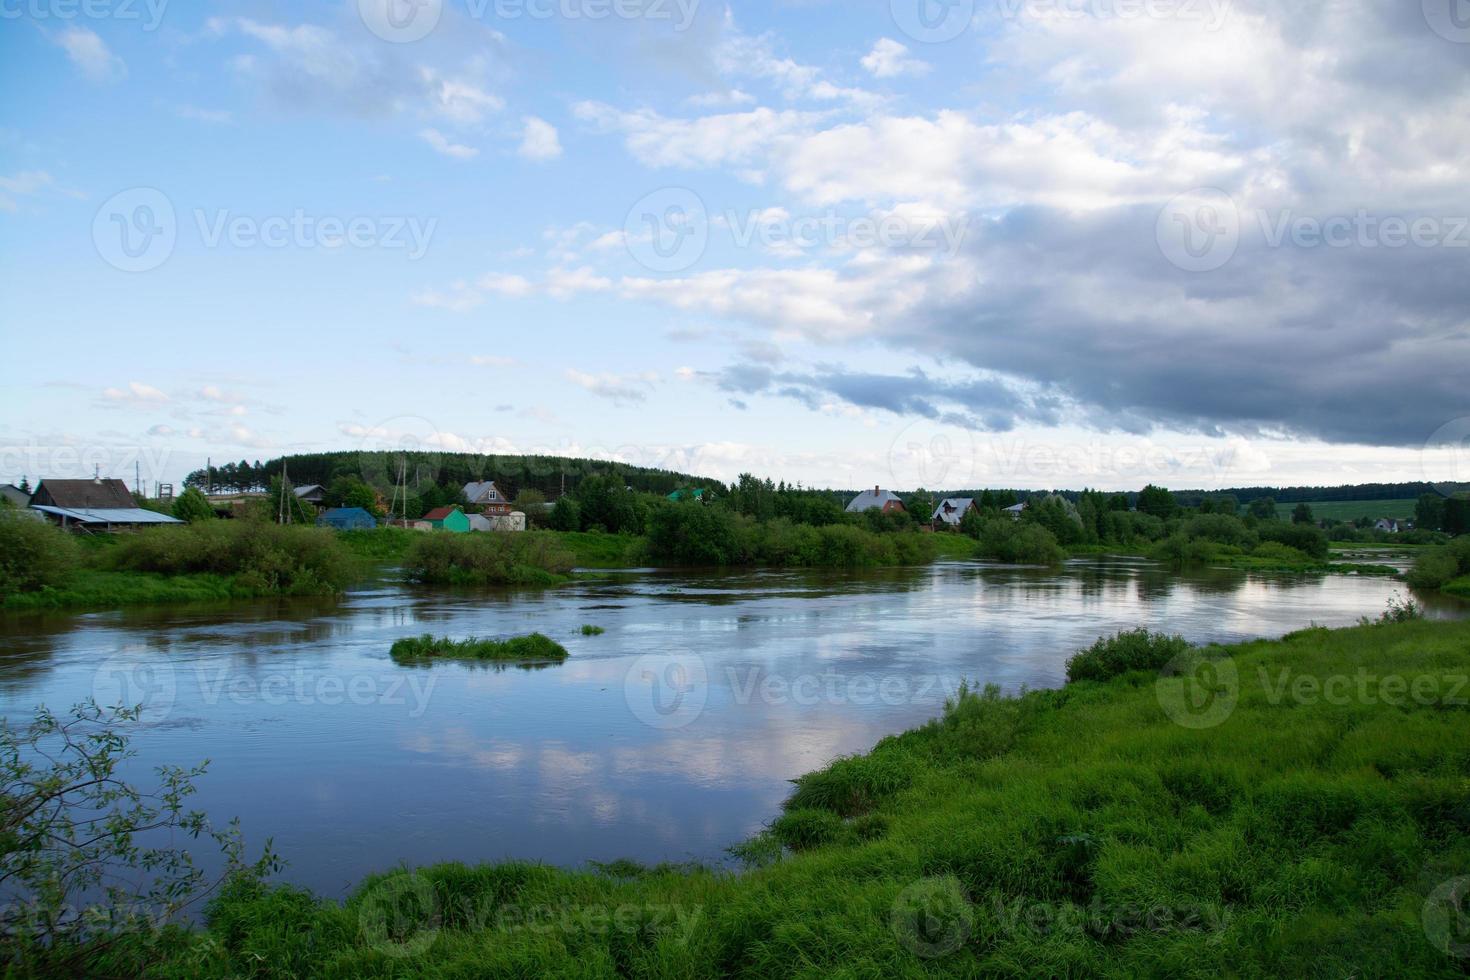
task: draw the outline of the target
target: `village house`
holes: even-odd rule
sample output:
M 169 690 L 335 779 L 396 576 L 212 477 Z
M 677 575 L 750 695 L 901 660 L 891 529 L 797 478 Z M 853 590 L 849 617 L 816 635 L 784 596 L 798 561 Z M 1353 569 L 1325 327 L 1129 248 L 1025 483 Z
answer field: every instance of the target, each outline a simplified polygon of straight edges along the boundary
M 75 480 L 42 480 L 30 501 L 30 508 L 63 527 L 92 531 L 105 531 L 142 526 L 185 523 L 173 517 L 138 507 L 131 493 L 122 480 L 94 478 Z
M 865 491 L 852 500 L 846 508 L 847 513 L 861 513 L 874 510 L 879 510 L 886 514 L 906 512 L 906 507 L 900 498 L 891 491 L 885 491 L 876 486 L 872 491 Z
M 296 487 L 293 491 L 297 498 L 316 507 L 322 507 L 327 489 L 320 485 L 312 484 Z
M 977 509 L 976 504 L 973 498 L 949 498 L 940 503 L 931 518 L 931 522 L 937 525 L 942 524 L 955 527 L 960 525 L 966 513 Z
M 479 513 L 489 516 L 508 516 L 513 510 L 512 502 L 504 496 L 493 481 L 486 482 L 470 482 L 463 487 L 463 495 L 469 506 Z

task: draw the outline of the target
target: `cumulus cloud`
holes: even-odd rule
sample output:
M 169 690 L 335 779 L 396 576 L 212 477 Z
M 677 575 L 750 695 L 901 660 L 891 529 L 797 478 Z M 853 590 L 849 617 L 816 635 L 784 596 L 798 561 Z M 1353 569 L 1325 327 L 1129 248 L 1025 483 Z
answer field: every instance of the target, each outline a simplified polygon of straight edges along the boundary
M 138 407 L 155 406 L 170 401 L 169 396 L 156 387 L 137 381 L 131 381 L 124 387 L 110 387 L 103 390 L 102 397 L 108 403 Z
M 1207 433 L 1292 434 L 1344 442 L 1412 446 L 1465 411 L 1462 380 L 1470 374 L 1470 285 L 1462 273 L 1469 246 L 1462 179 L 1470 158 L 1470 81 L 1464 73 L 1464 49 L 1432 33 L 1416 5 L 1336 5 L 1332 11 L 1239 0 L 1225 18 L 1203 22 L 1181 17 L 1042 16 L 1026 7 L 985 41 L 996 92 L 1024 84 L 1026 100 L 1006 110 L 1002 96 L 984 111 L 938 107 L 895 113 L 882 103 L 847 100 L 842 111 L 756 108 L 674 117 L 651 109 L 582 102 L 576 113 L 648 167 L 758 176 L 785 193 L 784 207 L 911 209 L 969 221 L 961 246 L 945 257 L 883 248 L 814 257 L 798 268 L 739 266 L 615 281 L 618 296 L 730 319 L 767 336 L 798 336 L 833 349 L 858 337 L 916 359 L 921 354 L 976 373 L 977 383 L 913 374 L 879 378 L 840 368 L 730 389 L 742 398 L 774 394 L 817 405 L 828 399 L 915 416 L 950 413 L 984 427 L 1055 420 L 1134 433 L 1165 425 Z M 811 67 L 776 54 L 769 39 L 744 38 L 724 47 L 749 63 L 724 69 L 772 82 L 793 98 L 810 99 L 821 80 Z M 1230 254 L 1201 272 L 1181 249 L 1228 231 Z M 905 71 L 903 45 L 879 43 L 863 62 L 875 77 Z M 1179 215 L 1167 210 L 1172 199 L 1218 188 L 1216 206 Z M 1302 220 L 1348 229 L 1340 246 L 1296 234 Z M 1430 230 L 1421 244 L 1384 241 L 1393 223 Z
M 877 78 L 890 78 L 906 75 L 921 75 L 927 73 L 931 67 L 928 63 L 912 57 L 907 46 L 888 38 L 879 39 L 868 54 L 861 59 L 862 67 Z
M 518 151 L 521 157 L 535 161 L 545 161 L 555 159 L 561 156 L 563 152 L 557 129 L 551 124 L 537 117 L 527 117 L 524 122 L 521 142 Z

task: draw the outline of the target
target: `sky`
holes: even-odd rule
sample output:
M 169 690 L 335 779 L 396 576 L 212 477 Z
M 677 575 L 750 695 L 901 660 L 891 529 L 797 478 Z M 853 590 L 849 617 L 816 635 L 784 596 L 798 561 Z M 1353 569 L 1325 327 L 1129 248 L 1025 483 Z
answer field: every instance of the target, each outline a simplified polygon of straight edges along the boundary
M 176 482 L 206 460 L 266 459 L 290 452 L 408 447 L 612 458 L 731 480 L 741 471 L 816 487 L 1215 488 L 1470 479 L 1470 9 L 1464 0 L 776 0 L 728 4 L 705 0 L 0 0 L 0 481 L 93 474 Z

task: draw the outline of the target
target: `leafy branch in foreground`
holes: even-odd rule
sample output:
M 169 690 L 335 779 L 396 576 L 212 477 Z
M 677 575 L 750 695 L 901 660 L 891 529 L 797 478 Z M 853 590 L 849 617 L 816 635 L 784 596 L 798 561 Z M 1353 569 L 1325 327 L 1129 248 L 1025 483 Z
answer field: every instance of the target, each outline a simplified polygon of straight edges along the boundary
M 102 708 L 89 699 L 61 719 L 42 705 L 29 725 L 14 727 L 0 720 L 0 899 L 0 931 L 10 964 L 82 971 L 122 936 L 152 933 L 216 889 L 220 882 L 238 873 L 263 876 L 281 868 L 268 840 L 260 860 L 248 865 L 243 860 L 244 845 L 236 821 L 223 830 L 212 827 L 203 813 L 184 809 L 186 799 L 196 791 L 192 782 L 206 771 L 207 762 L 191 768 L 157 767 L 158 787 L 146 792 L 121 778 L 120 768 L 135 755 L 124 728 L 140 718 L 141 708 Z M 213 878 L 195 864 L 192 853 L 180 847 L 147 845 L 140 838 L 170 840 L 176 832 L 212 841 L 224 855 L 225 869 Z

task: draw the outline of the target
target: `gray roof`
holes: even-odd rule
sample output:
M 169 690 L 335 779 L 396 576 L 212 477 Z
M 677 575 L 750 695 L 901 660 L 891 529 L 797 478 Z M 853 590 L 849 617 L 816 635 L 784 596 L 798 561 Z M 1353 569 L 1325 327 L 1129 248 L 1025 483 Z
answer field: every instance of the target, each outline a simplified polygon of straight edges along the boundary
M 856 513 L 876 509 L 884 509 L 888 503 L 897 503 L 902 506 L 902 500 L 892 491 L 865 491 L 857 496 L 846 508 L 847 513 Z
M 87 524 L 180 524 L 186 523 L 171 516 L 140 508 L 121 508 L 75 509 L 38 505 L 33 505 L 32 509 L 64 518 L 70 521 Z
M 1026 510 L 1028 505 L 1024 502 L 1005 508 L 1004 507 L 1004 512 L 1018 515 L 1022 513 Z
M 493 480 L 486 482 L 473 482 L 466 484 L 463 491 L 466 499 L 471 503 L 480 503 L 489 500 L 504 500 Z
M 948 498 L 940 503 L 930 520 L 941 520 L 949 524 L 958 525 L 966 512 L 974 505 L 974 498 Z
M 326 489 L 320 485 L 313 484 L 294 488 L 294 492 L 297 497 L 304 497 L 315 492 L 322 492 Z

